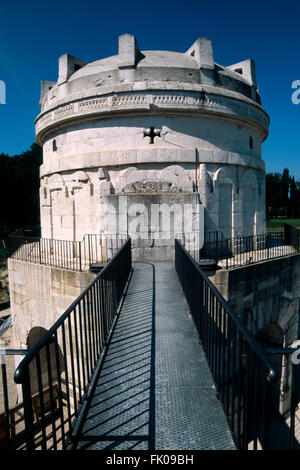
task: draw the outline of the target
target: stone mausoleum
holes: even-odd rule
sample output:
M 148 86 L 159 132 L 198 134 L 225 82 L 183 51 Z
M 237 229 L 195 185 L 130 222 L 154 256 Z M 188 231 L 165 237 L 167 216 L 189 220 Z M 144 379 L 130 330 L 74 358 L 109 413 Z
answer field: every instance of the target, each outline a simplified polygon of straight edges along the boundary
M 40 194 L 42 241 L 33 243 L 9 260 L 9 280 L 15 347 L 26 347 L 42 333 L 34 328 L 48 329 L 94 277 L 87 265 L 81 272 L 55 261 L 58 253 L 52 251 L 52 240 L 83 241 L 86 235 L 102 235 L 120 233 L 132 236 L 134 261 L 171 260 L 174 256 L 174 237 L 178 234 L 196 233 L 201 247 L 205 234 L 216 232 L 225 238 L 265 234 L 265 168 L 261 156 L 261 143 L 267 138 L 269 118 L 261 106 L 255 75 L 255 66 L 251 59 L 225 67 L 214 63 L 212 41 L 201 37 L 184 53 L 165 51 L 140 51 L 133 35 L 125 34 L 119 37 L 118 55 L 88 63 L 66 54 L 59 58 L 58 82 L 42 81 L 41 112 L 36 121 L 37 142 L 43 146 L 43 163 L 40 170 L 41 182 Z M 252 298 L 244 290 L 241 309 L 247 300 L 247 310 L 260 312 L 267 311 L 266 320 L 253 321 L 253 333 L 286 310 L 286 291 L 292 291 L 289 302 L 294 319 L 296 310 L 298 281 L 286 285 L 281 278 L 258 284 L 259 274 L 252 276 L 255 286 L 249 280 L 243 284 L 257 296 Z M 235 272 L 221 269 L 213 280 L 225 297 L 240 308 L 240 298 L 236 299 L 235 293 L 240 277 L 236 278 L 232 289 L 228 287 Z M 282 329 L 291 332 L 290 321 L 285 316 Z M 266 289 L 263 300 L 258 295 L 259 289 Z M 71 255 L 61 247 L 62 258 Z M 166 218 L 170 223 L 170 231 L 166 230 Z M 79 257 L 75 247 L 73 257 Z M 81 251 L 84 258 L 86 243 Z M 289 273 L 298 271 L 291 266 Z
M 119 37 L 118 55 L 88 63 L 66 54 L 59 58 L 58 82 L 43 81 L 40 100 L 41 112 L 36 120 L 36 135 L 38 143 L 43 146 L 43 160 L 40 193 L 42 237 L 64 240 L 82 240 L 85 234 L 93 234 L 140 231 L 144 242 L 134 245 L 141 248 L 135 259 L 169 259 L 172 255 L 174 234 L 185 232 L 199 232 L 202 240 L 204 232 L 219 232 L 226 238 L 261 234 L 265 232 L 265 167 L 261 157 L 261 144 L 267 138 L 269 119 L 261 104 L 256 81 L 254 61 L 250 59 L 225 67 L 214 62 L 212 41 L 204 37 L 198 38 L 185 53 L 166 51 L 140 51 L 135 37 L 127 33 Z M 169 207 L 169 216 L 190 206 L 191 212 L 182 217 L 182 224 L 174 215 L 175 228 L 171 228 L 171 240 L 164 240 L 164 217 L 150 217 L 151 206 Z M 110 214 L 116 214 L 123 224 L 111 222 Z M 136 228 L 137 211 L 143 222 L 142 227 Z
M 96 276 L 90 270 L 90 257 L 84 269 L 68 267 L 58 261 L 85 255 L 85 245 L 77 252 L 76 244 L 88 235 L 107 242 L 106 234 L 130 234 L 133 244 L 133 260 L 138 261 L 172 260 L 174 256 L 174 237 L 178 234 L 196 233 L 201 247 L 206 234 L 218 232 L 218 237 L 230 238 L 265 234 L 265 167 L 261 157 L 261 145 L 268 135 L 269 118 L 261 105 L 255 74 L 254 62 L 250 59 L 225 67 L 214 62 L 212 40 L 200 37 L 185 53 L 166 51 L 140 51 L 133 35 L 125 34 L 119 37 L 118 55 L 88 63 L 66 54 L 59 58 L 58 82 L 42 81 L 41 112 L 36 119 L 36 141 L 43 146 L 43 162 L 40 173 L 41 239 L 24 244 L 8 262 L 13 336 L 12 345 L 16 348 L 30 348 L 53 324 Z M 220 266 L 211 280 L 254 336 L 286 348 L 298 337 L 300 277 L 300 256 L 297 249 L 295 254 L 277 259 L 271 257 L 235 268 Z M 63 247 L 55 250 L 55 240 L 71 241 L 72 250 L 65 252 Z M 254 250 L 263 251 L 264 247 L 256 246 Z M 168 218 L 171 230 L 165 229 Z

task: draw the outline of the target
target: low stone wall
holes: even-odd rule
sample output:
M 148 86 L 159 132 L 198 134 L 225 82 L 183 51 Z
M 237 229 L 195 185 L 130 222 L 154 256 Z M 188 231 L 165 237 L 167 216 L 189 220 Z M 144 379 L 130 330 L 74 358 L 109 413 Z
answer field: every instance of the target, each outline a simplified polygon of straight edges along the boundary
M 298 320 L 300 285 L 300 254 L 266 261 L 238 268 L 225 270 L 225 269 L 217 271 L 215 275 L 211 277 L 212 281 L 234 310 L 241 318 L 253 335 L 255 335 L 263 328 L 272 323 L 277 323 L 282 330 L 284 338 L 285 346 L 289 346 L 297 338 L 298 332 Z
M 234 312 L 239 315 L 252 334 L 261 340 L 263 346 L 272 347 L 289 347 L 298 337 L 299 309 L 300 281 L 300 254 L 253 264 L 238 268 L 218 271 L 211 278 L 215 285 L 231 306 Z M 269 357 L 277 370 L 280 378 L 276 385 L 272 400 L 277 408 L 283 415 L 290 411 L 291 401 L 291 388 L 292 380 L 290 359 L 280 354 L 270 354 Z
M 67 270 L 12 259 L 8 259 L 8 264 L 10 295 L 12 322 L 12 340 L 11 347 L 18 348 L 27 349 L 28 337 L 32 328 L 39 327 L 48 330 L 70 305 L 89 284 L 96 275 L 90 272 L 82 272 Z

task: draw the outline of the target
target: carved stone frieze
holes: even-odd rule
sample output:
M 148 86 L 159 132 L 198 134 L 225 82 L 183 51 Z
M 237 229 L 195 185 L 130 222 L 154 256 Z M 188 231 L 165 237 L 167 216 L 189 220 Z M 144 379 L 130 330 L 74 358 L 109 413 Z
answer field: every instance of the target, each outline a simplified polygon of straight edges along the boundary
M 238 118 L 243 118 L 258 124 L 262 132 L 266 134 L 269 120 L 265 112 L 257 106 L 226 97 L 203 93 L 174 92 L 170 91 L 169 93 L 164 92 L 150 93 L 136 93 L 117 95 L 117 94 L 99 98 L 86 98 L 79 101 L 61 105 L 57 108 L 49 111 L 37 118 L 36 125 L 36 131 L 37 135 L 49 127 L 57 124 L 61 121 L 83 117 L 87 115 L 96 115 L 113 111 L 118 112 L 139 110 L 143 108 L 147 109 L 154 108 L 164 111 L 170 109 L 175 109 L 179 111 L 209 112 L 225 114 Z

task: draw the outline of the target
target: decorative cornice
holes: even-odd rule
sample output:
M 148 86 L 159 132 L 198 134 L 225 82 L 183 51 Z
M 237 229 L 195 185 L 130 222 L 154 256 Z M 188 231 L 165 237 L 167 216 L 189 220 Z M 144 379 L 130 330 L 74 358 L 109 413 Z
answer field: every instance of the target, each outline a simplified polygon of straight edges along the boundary
M 177 92 L 171 91 L 169 92 L 165 91 L 121 94 L 114 94 L 103 97 L 88 98 L 62 104 L 58 107 L 39 115 L 36 120 L 36 131 L 37 139 L 41 139 L 43 135 L 54 128 L 58 125 L 60 126 L 69 121 L 81 120 L 95 116 L 107 115 L 111 113 L 138 112 L 142 110 L 149 110 L 154 109 L 163 111 L 190 112 L 205 112 L 224 115 L 239 119 L 247 120 L 253 123 L 259 128 L 263 139 L 266 137 L 269 122 L 269 118 L 262 108 L 228 97 L 205 93 L 183 92 Z

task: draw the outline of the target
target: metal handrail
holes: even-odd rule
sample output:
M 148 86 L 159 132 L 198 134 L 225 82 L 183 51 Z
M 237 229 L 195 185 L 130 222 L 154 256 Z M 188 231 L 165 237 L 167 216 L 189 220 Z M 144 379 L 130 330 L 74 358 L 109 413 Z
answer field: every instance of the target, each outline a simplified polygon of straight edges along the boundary
M 278 380 L 278 375 L 274 367 L 274 365 L 269 359 L 265 353 L 264 349 L 255 339 L 251 334 L 248 329 L 232 309 L 229 304 L 224 298 L 214 285 L 197 264 L 192 257 L 181 243 L 177 240 L 175 240 L 175 244 L 177 243 L 184 252 L 194 267 L 205 280 L 205 281 L 212 291 L 220 303 L 221 303 L 228 314 L 234 322 L 240 331 L 269 371 L 268 375 L 268 379 L 272 384 Z
M 253 445 L 254 451 L 260 446 L 264 449 L 272 448 L 272 438 L 273 394 L 278 382 L 278 373 L 273 363 L 265 353 L 262 347 L 251 334 L 248 329 L 191 256 L 178 240 L 175 240 L 175 267 L 189 306 L 191 315 L 194 321 L 216 387 L 217 395 L 221 402 L 238 449 L 247 449 Z
M 128 238 L 128 235 L 122 234 L 86 234 L 81 241 L 65 240 L 50 238 L 33 237 L 20 234 L 13 234 L 8 237 L 10 253 L 11 258 L 65 269 L 69 269 L 82 271 L 88 269 L 91 264 L 95 262 L 107 262 L 120 247 L 123 242 Z
M 221 260 L 223 268 L 235 268 L 254 263 L 296 254 L 300 252 L 300 230 L 287 224 L 284 224 L 283 230 L 274 232 L 270 231 L 260 235 L 255 235 L 229 238 L 225 238 L 220 232 L 206 233 L 204 237 L 204 243 L 202 247 L 193 242 L 194 232 L 188 232 L 177 234 L 175 238 L 179 239 L 188 249 L 197 262 L 201 259 L 213 259 L 216 263 Z
M 1 408 L 0 441 L 0 448 L 9 449 L 13 449 L 13 442 L 16 436 L 15 428 L 17 423 L 19 430 L 25 427 L 19 424 L 24 421 L 23 414 L 19 412 L 23 407 L 22 403 L 17 404 L 15 400 L 12 404 L 12 396 L 16 401 L 16 393 L 11 396 L 10 391 L 11 393 L 12 380 L 8 371 L 6 360 L 6 356 L 24 356 L 29 353 L 29 350 L 19 349 L 12 349 L 0 346 L 0 368 L 2 380 L 0 386 L 0 390 L 3 397 L 3 412 Z M 16 422 L 16 414 L 19 415 Z
M 131 242 L 130 237 L 87 287 L 28 353 L 17 367 L 14 377 L 15 383 L 22 385 L 26 441 L 26 448 L 31 451 L 39 445 L 44 451 L 50 448 L 58 449 L 58 438 L 62 448 L 66 449 L 74 429 L 84 406 L 85 400 L 90 390 L 92 378 L 106 350 L 109 339 L 116 320 L 125 289 L 132 270 L 131 251 Z M 41 430 L 40 444 L 35 440 Z
M 17 384 L 21 384 L 23 377 L 23 372 L 25 368 L 34 358 L 41 349 L 45 346 L 48 341 L 52 339 L 53 335 L 58 328 L 63 324 L 66 319 L 78 304 L 86 295 L 89 290 L 96 284 L 98 279 L 104 276 L 105 272 L 109 270 L 111 265 L 112 265 L 119 254 L 117 251 L 109 262 L 98 274 L 92 281 L 84 290 L 71 304 L 67 309 L 61 316 L 43 336 L 35 345 L 31 350 L 27 352 L 26 357 L 23 359 L 15 370 L 14 379 Z M 126 242 L 129 243 L 130 239 Z

